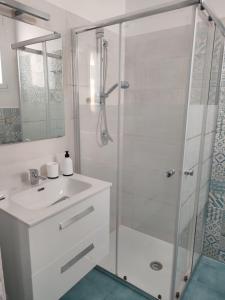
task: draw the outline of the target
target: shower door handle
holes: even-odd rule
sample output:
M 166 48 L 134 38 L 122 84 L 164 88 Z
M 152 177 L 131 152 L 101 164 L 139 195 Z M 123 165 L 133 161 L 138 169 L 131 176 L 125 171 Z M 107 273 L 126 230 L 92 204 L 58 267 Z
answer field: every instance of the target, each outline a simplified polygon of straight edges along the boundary
M 169 178 L 175 175 L 175 173 L 176 173 L 174 169 L 171 169 L 166 172 L 166 177 Z
M 184 170 L 184 175 L 189 176 L 193 176 L 194 175 L 194 171 L 192 170 L 186 170 L 185 172 Z

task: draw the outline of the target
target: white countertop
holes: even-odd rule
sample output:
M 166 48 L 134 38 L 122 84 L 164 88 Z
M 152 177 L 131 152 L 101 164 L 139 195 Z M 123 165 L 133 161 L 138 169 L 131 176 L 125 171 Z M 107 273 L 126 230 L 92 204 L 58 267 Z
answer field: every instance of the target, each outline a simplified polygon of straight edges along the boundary
M 48 218 L 53 216 L 62 211 L 69 208 L 93 195 L 106 189 L 111 187 L 112 183 L 106 182 L 78 174 L 74 174 L 74 175 L 70 177 L 80 181 L 82 181 L 91 185 L 91 187 L 73 196 L 69 199 L 61 202 L 56 205 L 51 206 L 44 208 L 33 210 L 25 208 L 13 201 L 12 202 L 12 197 L 16 197 L 16 194 L 8 195 L 6 199 L 0 202 L 0 209 L 8 214 L 24 223 L 28 226 L 33 226 L 39 223 Z M 48 179 L 36 186 L 28 188 L 27 190 L 31 189 L 35 189 L 47 186 L 48 182 L 52 182 L 52 179 Z M 58 179 L 54 179 L 54 181 L 60 181 L 61 175 Z

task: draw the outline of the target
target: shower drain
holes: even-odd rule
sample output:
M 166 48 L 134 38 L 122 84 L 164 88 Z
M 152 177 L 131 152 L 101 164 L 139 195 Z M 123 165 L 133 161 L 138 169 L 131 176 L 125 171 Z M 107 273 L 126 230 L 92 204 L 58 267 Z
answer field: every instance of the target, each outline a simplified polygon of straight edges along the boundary
M 158 271 L 162 270 L 163 266 L 160 262 L 156 261 L 154 261 L 150 263 L 150 268 L 154 270 L 154 271 Z

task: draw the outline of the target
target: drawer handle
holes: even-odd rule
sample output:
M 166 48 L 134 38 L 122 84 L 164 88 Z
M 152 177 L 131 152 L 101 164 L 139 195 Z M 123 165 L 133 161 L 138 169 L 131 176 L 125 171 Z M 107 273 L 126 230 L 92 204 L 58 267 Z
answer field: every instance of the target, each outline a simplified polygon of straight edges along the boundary
M 63 222 L 59 224 L 59 229 L 62 230 L 68 227 L 74 223 L 78 221 L 88 215 L 94 211 L 94 207 L 92 206 L 89 207 L 82 212 Z
M 89 253 L 94 249 L 94 245 L 93 243 L 91 244 L 77 255 L 72 259 L 65 264 L 65 265 L 61 267 L 61 273 L 63 273 L 69 269 L 81 259 Z

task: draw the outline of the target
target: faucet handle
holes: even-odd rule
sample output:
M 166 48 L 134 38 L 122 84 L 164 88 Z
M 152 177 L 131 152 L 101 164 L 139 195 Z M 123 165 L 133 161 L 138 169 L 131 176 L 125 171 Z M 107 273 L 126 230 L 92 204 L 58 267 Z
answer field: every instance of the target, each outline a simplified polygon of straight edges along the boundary
M 31 185 L 35 185 L 39 183 L 39 173 L 38 169 L 29 169 L 30 175 L 29 177 Z
M 29 169 L 30 175 L 30 177 L 37 178 L 39 176 L 39 172 L 38 169 Z

